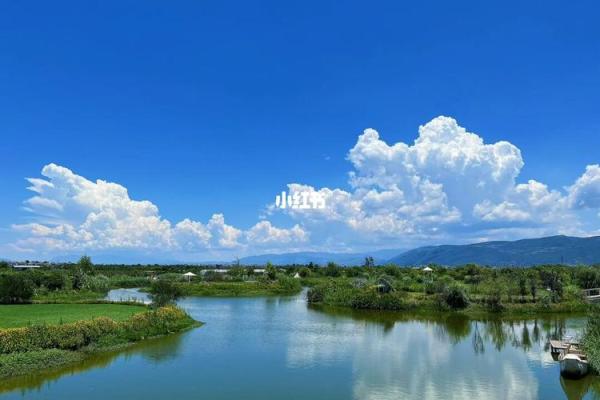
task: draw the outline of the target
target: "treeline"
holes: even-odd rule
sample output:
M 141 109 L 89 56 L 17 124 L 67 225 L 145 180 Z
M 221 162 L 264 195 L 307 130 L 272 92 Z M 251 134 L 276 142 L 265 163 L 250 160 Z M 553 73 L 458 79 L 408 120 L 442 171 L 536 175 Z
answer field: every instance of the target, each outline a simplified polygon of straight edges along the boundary
M 478 308 L 486 311 L 499 312 L 507 309 L 522 310 L 572 311 L 585 309 L 586 305 L 582 289 L 595 288 L 600 287 L 600 268 L 583 266 L 573 267 L 550 265 L 527 268 L 493 268 L 470 265 L 453 268 L 431 266 L 427 269 L 401 268 L 396 266 L 340 268 L 334 265 L 328 265 L 327 267 L 310 271 L 312 278 L 319 276 L 308 295 L 309 302 L 360 308 L 381 309 L 408 309 L 426 306 L 438 309 L 453 309 Z

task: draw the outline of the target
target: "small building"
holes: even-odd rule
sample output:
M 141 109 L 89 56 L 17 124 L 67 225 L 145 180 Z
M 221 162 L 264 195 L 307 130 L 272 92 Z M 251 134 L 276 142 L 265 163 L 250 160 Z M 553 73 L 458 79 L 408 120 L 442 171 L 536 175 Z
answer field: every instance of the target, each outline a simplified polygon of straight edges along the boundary
M 41 268 L 41 266 L 32 264 L 15 264 L 12 268 L 18 271 L 32 270 Z
M 228 269 L 204 269 L 200 271 L 200 274 L 203 275 L 210 272 L 215 273 L 224 274 L 228 272 Z

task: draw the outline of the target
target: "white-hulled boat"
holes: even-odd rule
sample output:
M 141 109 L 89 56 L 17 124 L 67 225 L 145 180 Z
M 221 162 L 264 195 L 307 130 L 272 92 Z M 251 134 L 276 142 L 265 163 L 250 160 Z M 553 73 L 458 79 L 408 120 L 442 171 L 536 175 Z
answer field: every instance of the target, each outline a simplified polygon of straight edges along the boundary
M 575 378 L 579 378 L 588 374 L 589 370 L 589 364 L 586 356 L 574 345 L 569 345 L 559 356 L 561 374 L 566 377 Z

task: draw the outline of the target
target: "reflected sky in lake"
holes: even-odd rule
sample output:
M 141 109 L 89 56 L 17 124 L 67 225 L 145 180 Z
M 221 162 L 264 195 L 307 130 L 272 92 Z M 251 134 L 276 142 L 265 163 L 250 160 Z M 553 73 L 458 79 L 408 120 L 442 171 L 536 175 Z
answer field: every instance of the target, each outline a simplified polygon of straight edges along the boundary
M 353 399 L 555 399 L 592 397 L 598 380 L 564 381 L 560 379 L 558 364 L 552 359 L 546 345 L 549 337 L 578 332 L 583 325 L 582 318 L 563 319 L 559 318 L 504 321 L 496 320 L 472 321 L 465 318 L 365 312 L 308 307 L 302 296 L 258 298 L 186 298 L 179 303 L 205 325 L 186 333 L 143 343 L 124 352 L 104 354 L 81 365 L 40 376 L 0 382 L 1 399 L 165 399 Z

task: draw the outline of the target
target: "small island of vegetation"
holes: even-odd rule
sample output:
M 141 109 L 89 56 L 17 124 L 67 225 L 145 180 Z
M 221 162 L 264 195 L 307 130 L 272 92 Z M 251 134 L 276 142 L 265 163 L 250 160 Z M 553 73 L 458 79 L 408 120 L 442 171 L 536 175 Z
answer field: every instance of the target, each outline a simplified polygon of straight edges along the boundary
M 93 354 L 126 346 L 145 339 L 182 331 L 198 325 L 187 313 L 173 304 L 179 294 L 165 284 L 153 294 L 153 302 L 149 306 L 137 303 L 112 303 L 100 299 L 109 288 L 109 278 L 96 274 L 88 257 L 84 257 L 69 270 L 38 270 L 13 272 L 4 262 L 0 267 L 0 339 L 0 379 L 34 373 L 79 362 Z

